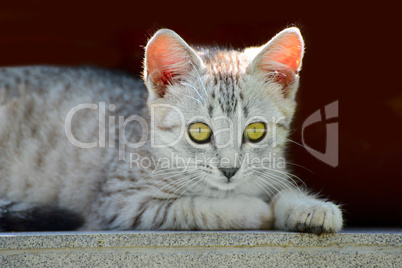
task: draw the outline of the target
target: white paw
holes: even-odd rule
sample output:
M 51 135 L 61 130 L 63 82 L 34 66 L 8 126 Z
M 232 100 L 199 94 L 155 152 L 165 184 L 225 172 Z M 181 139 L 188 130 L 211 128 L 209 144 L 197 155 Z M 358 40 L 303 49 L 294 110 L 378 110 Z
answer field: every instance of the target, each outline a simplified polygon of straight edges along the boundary
M 285 227 L 287 230 L 294 231 L 307 232 L 319 234 L 322 233 L 330 233 L 337 232 L 341 230 L 343 224 L 342 213 L 338 206 L 330 202 L 327 202 L 316 200 L 308 202 L 302 202 L 291 207 L 288 210 L 285 214 Z

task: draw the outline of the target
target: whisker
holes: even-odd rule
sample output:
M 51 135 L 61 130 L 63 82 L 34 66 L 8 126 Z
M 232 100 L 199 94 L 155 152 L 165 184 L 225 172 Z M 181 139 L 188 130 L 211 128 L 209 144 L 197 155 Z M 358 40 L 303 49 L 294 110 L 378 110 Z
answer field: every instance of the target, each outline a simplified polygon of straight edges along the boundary
M 182 82 L 179 84 L 187 86 L 193 89 L 202 100 L 204 100 L 204 99 L 196 88 L 190 84 L 185 82 Z
M 288 185 L 291 185 L 297 188 L 299 188 L 298 187 L 297 183 L 293 180 L 291 180 L 291 182 L 284 178 L 274 174 L 265 172 L 261 170 L 257 170 L 255 171 L 260 173 L 258 174 L 261 174 L 267 177 L 268 178 L 272 179 L 278 182 L 284 183 L 288 183 Z
M 182 192 L 180 195 L 181 196 L 185 196 L 183 195 L 193 187 L 202 181 L 200 180 L 196 180 L 196 182 L 191 185 L 187 186 L 187 188 L 183 191 Z
M 188 186 L 187 187 L 180 195 L 181 196 L 182 196 L 191 188 L 195 187 L 198 183 L 202 182 L 202 178 L 200 178 L 199 176 L 197 177 L 193 180 L 192 181 L 196 180 L 196 182 Z M 195 179 L 199 178 L 198 179 L 198 180 Z
M 291 165 L 292 165 L 300 167 L 312 173 L 312 174 L 316 174 L 314 172 L 306 167 L 303 166 L 292 162 L 285 162 L 287 166 L 288 164 Z
M 297 185 L 291 184 L 289 181 L 285 180 L 281 180 L 277 178 L 269 176 L 273 174 L 271 174 L 265 173 L 261 171 L 259 171 L 259 176 L 263 175 L 267 178 L 263 178 L 265 182 L 268 177 L 269 180 L 273 180 L 283 186 L 280 187 L 285 187 L 280 190 L 279 190 L 273 185 L 272 185 L 281 195 L 283 198 L 283 194 L 281 194 L 281 190 L 286 189 L 288 189 L 293 194 L 296 199 L 298 198 L 294 192 L 295 189 L 301 192 L 301 191 Z
M 264 186 L 260 184 L 261 182 L 261 180 L 258 180 L 258 177 L 253 177 L 252 179 L 269 197 L 273 196 L 274 194 L 269 188 L 266 190 Z M 269 192 L 267 192 L 268 189 Z
M 198 102 L 201 104 L 203 104 L 201 101 L 195 98 L 188 95 L 183 95 Z
M 266 175 L 271 177 L 276 178 L 279 180 L 283 181 L 287 181 L 288 180 L 284 180 L 284 178 L 278 175 L 271 173 L 267 173 Z M 287 174 L 287 177 L 285 173 L 284 175 L 288 178 L 286 179 L 290 179 L 295 187 L 297 187 L 298 186 L 296 181 L 292 178 L 289 176 Z
M 305 149 L 310 151 L 311 149 L 312 148 L 308 148 L 301 144 L 288 138 L 286 138 L 287 140 L 295 144 L 300 146 Z
M 185 96 L 198 102 L 201 104 L 203 104 L 201 101 L 195 98 L 185 94 L 182 94 Z M 171 91 L 168 92 L 173 95 L 175 97 L 181 102 L 182 100 L 181 98 Z
M 259 168 L 264 170 L 264 169 L 272 171 L 277 172 L 284 175 L 291 180 L 297 185 L 298 184 L 294 181 L 293 177 L 297 179 L 299 181 L 306 187 L 306 185 L 304 181 L 302 180 L 297 176 L 293 174 L 282 170 L 274 169 L 266 167 L 262 167 L 264 168 Z
M 198 178 L 198 174 L 194 175 L 196 176 L 193 175 L 193 177 L 188 178 L 188 181 L 184 183 L 182 183 L 180 187 L 173 192 L 173 194 L 172 194 L 168 197 L 167 201 L 170 200 L 171 197 L 177 193 L 175 192 L 177 192 L 181 189 L 187 185 L 191 183 Z
M 190 63 L 197 74 L 198 78 L 199 81 L 204 91 L 206 98 L 208 95 L 208 94 L 205 86 L 203 82 L 202 83 L 202 78 L 196 67 L 191 63 Z
M 250 185 L 249 180 L 246 180 L 247 186 L 250 194 L 252 192 L 251 189 Z
M 270 197 L 271 199 L 278 194 L 283 198 L 285 198 L 285 197 L 282 192 L 283 189 L 285 189 L 281 187 L 283 186 L 281 186 L 279 189 L 275 187 L 276 186 L 265 179 L 261 177 L 257 177 L 255 178 L 259 178 L 260 183 L 267 185 L 265 186 L 271 187 L 275 189 L 276 193 L 272 192 L 272 196 L 271 194 Z M 286 184 L 283 183 L 281 184 L 287 186 Z
M 160 180 L 159 180 L 153 184 L 148 188 L 151 188 L 153 186 L 157 185 L 158 183 L 165 182 L 170 178 L 174 177 L 178 175 L 178 173 L 173 173 L 175 174 L 170 174 L 170 176 L 163 178 Z M 178 181 L 179 180 L 183 179 L 183 177 L 180 177 L 178 179 L 173 181 L 174 182 Z M 170 181 L 168 185 L 171 183 Z M 181 173 L 180 171 L 179 175 Z M 184 177 L 185 179 L 186 177 L 186 176 Z
M 183 177 L 168 183 L 169 184 L 167 184 L 160 188 L 159 189 L 153 196 L 153 198 L 160 192 L 162 192 L 169 187 L 172 186 L 176 185 L 176 186 L 186 182 L 188 178 L 192 177 L 192 175 L 188 175 L 188 176 Z
M 175 168 L 171 168 L 173 169 L 168 169 L 158 170 L 148 175 L 143 177 L 138 181 L 135 183 L 139 183 L 141 182 L 145 179 L 148 178 L 152 178 L 154 176 L 162 176 L 167 174 L 169 175 L 174 173 L 175 174 L 179 174 L 185 172 L 184 170 L 180 171 L 179 169 L 179 171 Z M 164 171 L 166 172 L 161 174 L 162 171 Z
M 272 195 L 269 195 L 270 199 L 271 198 L 278 194 L 284 198 L 284 196 L 281 190 L 283 189 L 279 189 L 275 187 L 276 186 L 271 183 L 270 183 L 263 178 L 259 176 L 256 174 L 258 176 L 254 178 L 259 178 L 260 183 L 262 183 L 269 187 L 271 187 L 275 189 L 276 193 L 272 192 Z
M 262 177 L 262 175 L 267 175 L 261 172 L 259 173 L 254 174 L 256 175 L 261 179 L 260 181 L 264 183 L 266 185 L 273 188 L 279 193 L 281 189 L 279 189 L 276 187 L 275 188 L 275 184 L 272 183 L 271 180 L 267 181 L 266 178 Z M 275 180 L 273 181 L 279 182 L 283 185 L 281 181 L 277 180 Z M 277 186 L 281 186 L 279 185 L 278 185 Z

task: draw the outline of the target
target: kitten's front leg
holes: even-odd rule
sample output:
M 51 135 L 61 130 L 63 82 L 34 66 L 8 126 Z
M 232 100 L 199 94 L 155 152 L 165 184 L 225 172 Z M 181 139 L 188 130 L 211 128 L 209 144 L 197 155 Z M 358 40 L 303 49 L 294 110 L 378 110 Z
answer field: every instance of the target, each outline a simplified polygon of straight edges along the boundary
M 270 206 L 265 202 L 257 198 L 240 195 L 227 198 L 219 199 L 215 199 L 203 197 L 183 197 L 173 200 L 164 200 L 152 199 L 142 205 L 133 221 L 132 228 L 139 230 L 159 229 L 160 230 L 218 230 L 261 229 L 272 229 L 273 218 Z
M 320 200 L 301 191 L 296 190 L 292 191 L 288 190 L 279 192 L 272 201 L 275 218 L 274 228 L 282 230 L 318 233 L 328 233 L 337 232 L 341 230 L 343 223 L 342 213 L 339 207 L 332 202 Z

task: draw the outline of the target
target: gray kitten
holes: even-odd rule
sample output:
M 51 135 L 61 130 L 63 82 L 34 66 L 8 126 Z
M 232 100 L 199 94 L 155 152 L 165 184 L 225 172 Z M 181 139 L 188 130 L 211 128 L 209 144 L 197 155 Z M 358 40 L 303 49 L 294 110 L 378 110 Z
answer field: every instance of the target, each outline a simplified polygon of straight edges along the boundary
M 0 231 L 49 230 L 104 230 L 108 229 L 153 230 L 208 230 L 275 229 L 318 233 L 339 231 L 342 227 L 342 213 L 337 205 L 308 194 L 297 186 L 294 175 L 286 169 L 285 148 L 296 105 L 295 98 L 304 50 L 303 40 L 298 28 L 288 28 L 281 32 L 265 45 L 238 51 L 214 50 L 194 50 L 173 31 L 164 29 L 157 32 L 147 44 L 144 63 L 144 84 L 127 74 L 88 68 L 26 67 L 0 69 Z

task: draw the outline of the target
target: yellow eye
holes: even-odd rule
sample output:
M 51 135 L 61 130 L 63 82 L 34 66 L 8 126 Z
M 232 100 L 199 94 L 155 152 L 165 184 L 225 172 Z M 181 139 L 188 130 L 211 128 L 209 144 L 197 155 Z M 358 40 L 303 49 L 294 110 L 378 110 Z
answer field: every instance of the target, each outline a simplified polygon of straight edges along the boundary
M 266 131 L 266 127 L 264 123 L 260 122 L 256 122 L 258 123 L 252 123 L 247 126 L 245 132 L 247 139 L 252 142 L 257 142 L 261 140 L 265 135 Z
M 205 143 L 210 141 L 211 133 L 211 129 L 206 124 L 200 123 L 194 123 L 189 126 L 189 135 L 192 140 L 197 143 Z

